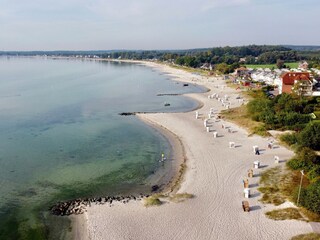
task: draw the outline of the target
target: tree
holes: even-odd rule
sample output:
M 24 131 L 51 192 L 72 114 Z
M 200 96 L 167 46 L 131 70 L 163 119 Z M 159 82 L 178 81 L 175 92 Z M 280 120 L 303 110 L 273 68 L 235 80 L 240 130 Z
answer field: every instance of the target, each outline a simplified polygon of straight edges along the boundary
M 178 57 L 175 62 L 176 64 L 180 65 L 184 65 L 185 63 L 185 61 L 183 57 Z
M 221 63 L 216 65 L 215 65 L 214 69 L 219 72 L 223 74 L 228 73 L 229 69 L 229 66 L 225 63 Z
M 311 184 L 305 189 L 301 192 L 301 204 L 308 209 L 314 212 L 319 214 L 320 212 L 320 180 L 317 181 Z
M 284 61 L 280 59 L 278 59 L 276 63 L 277 67 L 280 69 L 284 68 L 285 64 L 284 66 Z
M 320 122 L 311 122 L 303 129 L 299 135 L 298 140 L 299 144 L 302 146 L 308 147 L 314 150 L 320 150 Z

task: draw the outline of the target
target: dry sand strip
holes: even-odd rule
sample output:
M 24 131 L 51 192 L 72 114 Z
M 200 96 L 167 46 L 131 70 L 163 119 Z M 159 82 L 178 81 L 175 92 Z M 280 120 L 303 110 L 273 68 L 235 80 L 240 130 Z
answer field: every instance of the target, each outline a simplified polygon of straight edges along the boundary
M 105 205 L 95 205 L 89 208 L 87 213 L 81 217 L 86 221 L 89 238 L 93 240 L 104 239 L 122 240 L 179 239 L 183 240 L 230 239 L 289 239 L 295 235 L 312 232 L 312 228 L 309 223 L 293 220 L 287 221 L 274 221 L 265 217 L 264 212 L 273 208 L 272 206 L 265 206 L 258 201 L 261 194 L 257 191 L 259 176 L 249 180 L 252 196 L 248 199 L 251 209 L 249 213 L 243 212 L 241 202 L 244 198 L 243 193 L 243 180 L 254 160 L 259 160 L 265 168 L 254 170 L 255 174 L 275 165 L 273 156 L 278 155 L 282 161 L 292 156 L 292 152 L 282 147 L 271 149 L 267 149 L 267 139 L 256 136 L 249 137 L 245 130 L 227 122 L 210 120 L 211 131 L 216 130 L 221 137 L 213 138 L 213 132 L 207 132 L 203 124 L 203 120 L 195 118 L 195 111 L 187 113 L 164 113 L 141 115 L 145 119 L 168 129 L 180 138 L 186 152 L 187 160 L 187 171 L 179 192 L 187 192 L 195 195 L 195 198 L 179 203 L 166 203 L 161 206 L 145 208 L 140 202 L 131 202 L 127 204 L 116 204 L 112 207 Z M 205 78 L 161 65 L 149 64 L 185 82 L 196 82 L 212 89 L 210 93 L 196 94 L 189 94 L 189 96 L 204 103 L 203 107 L 197 111 L 205 117 L 211 107 L 219 111 L 225 107 L 215 99 L 208 99 L 208 94 L 217 93 L 221 96 L 227 94 L 230 98 L 232 108 L 241 104 L 235 99 L 238 93 L 234 90 L 226 87 L 222 88 L 223 81 L 217 79 L 212 82 Z M 259 156 L 254 154 L 252 148 L 255 144 L 264 149 Z M 227 127 L 231 127 L 234 132 L 230 134 L 226 129 L 221 127 L 223 123 Z M 235 142 L 236 148 L 229 148 L 229 142 Z

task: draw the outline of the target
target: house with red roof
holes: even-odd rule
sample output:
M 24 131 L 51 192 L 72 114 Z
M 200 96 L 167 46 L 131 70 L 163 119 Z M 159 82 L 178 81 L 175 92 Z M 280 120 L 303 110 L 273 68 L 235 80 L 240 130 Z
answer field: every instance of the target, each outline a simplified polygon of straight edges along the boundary
M 295 92 L 300 95 L 312 95 L 312 91 L 313 83 L 311 80 L 310 75 L 308 72 L 287 72 L 281 75 L 281 77 L 282 81 L 280 82 L 279 89 L 279 94 L 286 93 L 290 93 Z M 294 88 L 295 85 L 295 90 Z
M 235 69 L 235 75 L 238 77 L 248 77 L 250 76 L 250 72 L 249 69 L 248 69 L 245 67 L 242 67 Z

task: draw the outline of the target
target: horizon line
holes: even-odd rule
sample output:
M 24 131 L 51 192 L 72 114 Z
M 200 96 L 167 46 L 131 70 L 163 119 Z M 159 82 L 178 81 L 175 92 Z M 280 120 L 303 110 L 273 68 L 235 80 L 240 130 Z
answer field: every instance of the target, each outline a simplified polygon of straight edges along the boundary
M 222 46 L 206 47 L 192 48 L 188 48 L 178 49 L 180 48 L 174 49 L 102 49 L 92 50 L 94 49 L 84 50 L 85 49 L 79 50 L 81 49 L 75 50 L 66 49 L 64 50 L 60 49 L 56 50 L 0 50 L 1 53 L 6 52 L 103 52 L 114 51 L 112 52 L 119 51 L 127 51 L 131 52 L 138 51 L 185 51 L 192 50 L 211 49 L 215 48 L 234 47 L 238 47 L 259 46 L 280 46 L 287 47 L 285 46 L 305 47 L 320 47 L 320 43 L 319 45 L 315 44 L 315 45 L 312 44 L 304 45 L 284 44 L 250 44 L 246 45 L 237 45 L 233 46 L 227 45 Z

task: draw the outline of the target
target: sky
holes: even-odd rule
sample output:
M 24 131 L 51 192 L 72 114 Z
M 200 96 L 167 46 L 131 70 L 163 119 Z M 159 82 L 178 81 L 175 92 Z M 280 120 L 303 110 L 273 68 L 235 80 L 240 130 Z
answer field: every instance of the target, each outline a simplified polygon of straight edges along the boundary
M 141 49 L 145 50 L 158 49 L 181 49 L 202 48 L 222 46 L 239 46 L 253 44 L 265 44 L 320 45 L 319 17 L 320 5 L 320 0 L 0 0 L 0 51 L 55 50 L 100 50 L 123 49 L 133 50 Z

